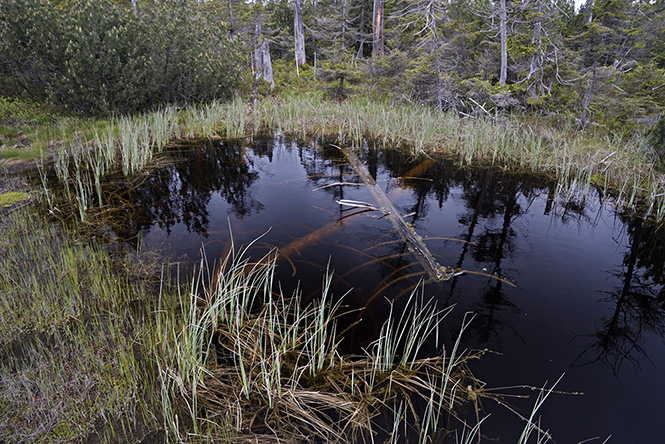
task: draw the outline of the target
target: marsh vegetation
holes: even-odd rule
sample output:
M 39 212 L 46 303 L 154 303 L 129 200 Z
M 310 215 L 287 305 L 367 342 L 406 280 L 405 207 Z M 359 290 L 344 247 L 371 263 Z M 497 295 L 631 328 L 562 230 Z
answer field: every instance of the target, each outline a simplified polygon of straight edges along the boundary
M 0 442 L 279 442 L 308 440 L 346 442 L 481 442 L 486 436 L 523 444 L 550 440 L 538 417 L 551 384 L 523 403 L 525 388 L 508 404 L 509 390 L 493 390 L 480 379 L 538 386 L 580 366 L 591 368 L 594 380 L 579 383 L 593 390 L 640 393 L 643 410 L 594 393 L 575 409 L 553 400 L 558 431 L 572 443 L 609 432 L 586 427 L 611 417 L 597 406 L 613 405 L 622 423 L 645 424 L 661 379 L 640 368 L 641 386 L 625 376 L 624 363 L 664 368 L 659 347 L 665 332 L 662 224 L 665 220 L 663 2 L 589 2 L 580 9 L 567 1 L 480 2 L 338 1 L 219 1 L 5 0 L 0 3 L 0 187 Z M 650 441 L 652 432 L 647 425 L 617 436 Z M 507 353 L 505 361 L 486 349 Z
M 90 124 L 79 130 L 60 133 L 61 144 L 54 156 L 57 175 L 66 195 L 76 204 L 80 218 L 84 220 L 86 209 L 101 205 L 101 179 L 107 171 L 120 168 L 125 176 L 142 170 L 169 140 L 186 138 L 251 137 L 260 131 L 272 129 L 304 138 L 310 135 L 333 135 L 339 143 L 361 147 L 368 140 L 407 151 L 415 155 L 447 155 L 456 157 L 460 166 L 479 164 L 499 166 L 507 170 L 531 171 L 545 175 L 557 182 L 557 199 L 570 200 L 578 193 L 586 194 L 593 188 L 631 214 L 660 223 L 665 217 L 665 175 L 662 171 L 660 159 L 643 137 L 624 137 L 603 132 L 578 133 L 572 124 L 559 126 L 528 126 L 524 118 L 510 117 L 499 119 L 465 119 L 454 114 L 438 113 L 409 106 L 390 106 L 381 103 L 353 100 L 340 103 L 323 100 L 317 95 L 294 96 L 284 95 L 281 100 L 263 99 L 248 107 L 239 97 L 228 103 L 215 102 L 205 105 L 183 108 L 167 107 L 139 117 L 113 119 Z M 48 186 L 44 185 L 48 197 Z
M 390 313 L 378 337 L 361 357 L 340 354 L 337 325 L 342 299 L 333 299 L 328 290 L 333 275 L 323 275 L 321 293 L 311 304 L 304 304 L 298 291 L 290 295 L 276 293 L 273 283 L 276 252 L 254 262 L 246 254 L 250 245 L 238 250 L 233 244 L 217 266 L 203 258 L 193 279 L 177 275 L 177 267 L 161 266 L 149 253 L 132 253 L 73 236 L 70 227 L 41 221 L 41 216 L 22 210 L 3 217 L 3 252 L 0 282 L 2 289 L 0 352 L 2 356 L 0 400 L 0 437 L 17 442 L 123 441 L 180 442 L 296 441 L 316 437 L 325 441 L 371 440 L 377 434 L 396 442 L 408 437 L 422 443 L 453 432 L 441 425 L 450 423 L 458 407 L 486 396 L 481 385 L 466 371 L 466 362 L 479 356 L 462 350 L 459 341 L 441 347 L 439 356 L 420 358 L 420 348 L 438 329 L 449 309 L 440 309 L 415 289 L 403 314 Z M 461 427 L 462 436 L 473 439 L 478 429 Z M 540 429 L 530 418 L 524 432 Z
M 3 412 L 9 415 L 1 430 L 10 441 L 97 439 L 108 442 L 136 439 L 190 441 L 301 439 L 312 434 L 323 440 L 366 440 L 382 438 L 396 442 L 426 442 L 437 439 L 470 440 L 483 430 L 473 427 L 490 401 L 504 405 L 508 399 L 484 385 L 470 373 L 468 365 L 488 359 L 482 352 L 466 351 L 464 334 L 496 316 L 480 312 L 480 320 L 451 315 L 449 306 L 431 298 L 426 277 L 399 249 L 400 240 L 379 239 L 362 248 L 357 242 L 332 253 L 350 268 L 320 269 L 326 258 L 298 257 L 310 245 L 318 245 L 338 227 L 358 225 L 359 232 L 369 233 L 378 222 L 367 214 L 340 214 L 340 218 L 290 243 L 266 238 L 254 242 L 256 220 L 263 219 L 279 232 L 289 224 L 267 218 L 266 206 L 248 192 L 259 177 L 255 169 L 262 158 L 280 172 L 290 154 L 263 144 L 274 137 L 299 154 L 305 172 L 286 162 L 293 176 L 279 177 L 266 189 L 277 190 L 307 178 L 304 186 L 335 197 L 362 200 L 362 188 L 342 192 L 343 185 L 329 187 L 328 181 L 351 182 L 356 176 L 332 144 L 354 141 L 341 133 L 309 138 L 307 151 L 278 136 L 248 133 L 244 139 L 169 143 L 143 142 L 128 145 L 151 153 L 138 156 L 123 155 L 122 136 L 108 137 L 109 156 L 92 141 L 61 153 L 52 164 L 43 163 L 32 182 L 43 191 L 46 214 L 31 206 L 4 215 L 3 299 Z M 481 214 L 460 219 L 469 229 L 467 234 L 425 240 L 459 245 L 460 261 L 446 264 L 489 279 L 488 292 L 507 299 L 511 274 L 504 271 L 502 250 L 482 252 L 492 243 L 511 245 L 511 221 L 524 213 L 518 208 L 537 199 L 537 180 L 526 174 L 518 186 L 506 178 L 493 186 L 488 175 L 476 185 L 466 177 L 470 206 Z M 461 166 L 458 152 L 441 164 L 427 158 L 401 164 L 398 158 L 417 159 L 411 140 L 401 139 L 402 148 L 367 157 L 369 169 L 377 174 L 377 159 L 383 157 L 404 189 L 445 197 L 452 190 L 444 170 Z M 555 196 L 562 187 L 549 176 L 546 209 L 565 221 L 579 213 L 581 219 L 596 200 L 578 188 L 569 201 Z M 203 251 L 197 237 L 188 263 L 165 262 L 157 238 L 184 224 L 188 235 L 176 235 L 180 245 L 195 233 L 208 244 Z M 201 118 L 223 134 L 230 122 L 251 121 L 241 100 L 230 105 L 214 104 Z M 500 233 L 474 236 L 472 220 L 485 217 L 483 195 L 505 212 Z M 367 276 L 377 266 L 381 276 L 364 298 L 343 294 L 359 285 L 349 283 L 355 272 Z M 350 319 L 373 318 L 379 325 L 349 350 L 348 333 L 354 324 Z M 217 194 L 229 203 L 228 211 L 238 219 L 231 230 L 206 207 Z M 527 429 L 522 439 L 549 439 L 528 408 L 520 411 Z M 466 251 L 497 260 L 489 271 L 463 263 Z M 292 203 L 281 190 L 282 201 L 274 203 L 283 217 L 294 218 Z M 424 201 L 415 207 L 414 231 L 429 204 Z M 293 274 L 310 282 L 291 289 L 285 282 Z M 180 113 L 175 110 L 147 116 L 144 121 Z M 391 301 L 371 317 L 376 305 L 386 295 Z M 658 289 L 658 272 L 650 283 L 645 272 L 644 285 Z M 489 191 L 498 187 L 514 194 L 502 198 Z M 103 167 L 97 183 L 93 172 L 96 158 Z M 446 288 L 463 290 L 459 275 Z M 500 176 L 509 162 L 501 156 L 502 166 L 491 170 Z M 660 307 L 651 308 L 657 330 Z M 189 122 L 195 128 L 196 112 L 188 110 Z M 479 415 L 467 428 L 459 422 Z M 281 253 L 265 249 L 266 245 L 279 245 Z M 296 197 L 298 207 L 311 198 Z M 280 125 L 267 117 L 262 125 Z M 343 250 L 359 256 L 351 262 Z M 220 240 L 208 235 L 226 231 Z M 368 151 L 368 142 L 362 142 L 361 154 Z M 400 192 L 391 196 L 400 206 Z M 163 124 L 175 132 L 180 125 Z M 135 168 L 124 164 L 138 158 Z M 474 192 L 482 199 L 472 205 Z M 192 256 L 205 255 L 193 265 Z M 455 174 L 469 174 L 468 166 Z

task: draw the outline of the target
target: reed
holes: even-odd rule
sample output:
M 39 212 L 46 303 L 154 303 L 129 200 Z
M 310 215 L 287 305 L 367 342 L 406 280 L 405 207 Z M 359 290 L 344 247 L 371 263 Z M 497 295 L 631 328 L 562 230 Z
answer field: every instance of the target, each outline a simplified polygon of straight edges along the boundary
M 174 437 L 187 433 L 202 439 L 220 432 L 216 418 L 227 418 L 231 430 L 223 429 L 225 436 L 243 436 L 250 433 L 258 439 L 294 439 L 307 437 L 325 440 L 354 440 L 372 433 L 372 418 L 385 408 L 388 400 L 394 397 L 405 399 L 414 396 L 429 400 L 432 413 L 437 416 L 462 403 L 462 391 L 455 395 L 458 386 L 476 385 L 472 378 L 462 380 L 462 369 L 470 355 L 453 351 L 449 360 L 443 355 L 427 359 L 417 358 L 422 343 L 438 330 L 439 324 L 449 309 L 441 310 L 423 300 L 422 294 L 413 294 L 405 313 L 396 320 L 391 316 L 382 329 L 381 337 L 371 346 L 365 356 L 346 357 L 339 354 L 336 321 L 341 302 L 332 303 L 329 287 L 332 276 L 329 272 L 324 279 L 320 298 L 303 308 L 299 291 L 289 297 L 273 291 L 273 277 L 276 255 L 273 251 L 256 262 L 247 258 L 248 246 L 237 251 L 233 245 L 230 252 L 213 270 L 203 254 L 200 272 L 189 287 L 189 294 L 183 298 L 185 328 L 175 327 L 173 316 L 166 310 L 159 310 L 163 317 L 159 322 L 162 348 L 158 357 L 165 410 L 165 425 Z M 410 410 L 394 414 L 406 425 L 417 412 Z M 427 436 L 436 432 L 436 422 L 425 422 Z
M 545 126 L 526 126 L 519 116 L 496 119 L 485 118 L 473 119 L 461 118 L 451 113 L 435 113 L 428 109 L 402 105 L 392 106 L 384 103 L 349 100 L 341 103 L 329 102 L 310 96 L 298 97 L 289 94 L 278 101 L 265 99 L 258 105 L 263 126 L 294 134 L 323 134 L 336 135 L 340 142 L 363 146 L 367 138 L 386 145 L 407 147 L 414 155 L 437 153 L 456 155 L 460 164 L 483 163 L 498 164 L 505 168 L 526 169 L 555 178 L 562 192 L 556 198 L 563 199 L 575 193 L 574 188 L 580 186 L 586 194 L 592 187 L 607 195 L 615 195 L 617 205 L 660 223 L 665 215 L 660 197 L 665 190 L 665 173 L 661 170 L 659 158 L 642 136 L 628 137 L 599 132 L 578 133 L 569 125 L 559 129 Z
M 527 444 L 532 434 L 536 433 L 536 442 L 537 444 L 549 442 L 552 438 L 548 432 L 541 429 L 539 422 L 535 420 L 536 414 L 545 401 L 553 391 L 556 386 L 563 378 L 564 374 L 562 374 L 556 382 L 548 389 L 544 385 L 540 391 L 528 418 L 525 418 L 526 424 L 516 444 Z
M 230 103 L 213 102 L 209 104 L 180 109 L 170 106 L 145 115 L 115 117 L 108 120 L 83 123 L 79 122 L 80 131 L 75 131 L 63 121 L 52 131 L 62 142 L 63 147 L 55 156 L 54 167 L 64 199 L 77 209 L 80 218 L 85 218 L 85 214 L 93 205 L 93 194 L 101 209 L 103 205 L 103 177 L 107 174 L 120 169 L 126 177 L 135 174 L 154 162 L 154 154 L 164 149 L 168 142 L 174 138 L 212 138 L 224 131 L 237 137 L 244 135 L 245 119 L 245 107 L 241 99 L 237 97 Z M 50 188 L 46 195 L 50 197 L 56 195 L 55 188 Z M 43 187 L 58 185 L 42 182 Z M 54 200 L 50 199 L 49 206 L 55 206 Z
M 158 151 L 162 151 L 168 142 L 177 134 L 178 128 L 178 119 L 177 110 L 173 107 L 163 107 L 145 117 L 151 134 L 152 134 L 153 142 Z
M 93 191 L 92 190 L 91 179 L 88 173 L 83 171 L 79 167 L 75 171 L 75 176 L 74 181 L 76 196 L 76 202 L 80 220 L 85 220 L 86 211 L 92 204 Z
M 226 111 L 225 123 L 226 131 L 226 137 L 231 138 L 239 138 L 245 136 L 246 116 L 246 109 L 245 104 L 241 97 L 235 96 L 232 102 L 227 106 Z
M 45 165 L 44 159 L 43 158 L 36 164 L 39 175 L 41 187 L 40 190 L 40 194 L 43 201 L 47 204 L 48 208 L 53 208 L 55 201 L 53 194 L 50 188 Z

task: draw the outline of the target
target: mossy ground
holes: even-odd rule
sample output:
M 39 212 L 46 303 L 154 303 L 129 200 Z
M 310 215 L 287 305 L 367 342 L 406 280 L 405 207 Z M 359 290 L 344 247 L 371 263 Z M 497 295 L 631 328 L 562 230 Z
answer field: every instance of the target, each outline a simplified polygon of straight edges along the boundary
M 0 194 L 0 208 L 10 208 L 21 203 L 26 202 L 30 199 L 31 195 L 25 192 L 8 191 Z

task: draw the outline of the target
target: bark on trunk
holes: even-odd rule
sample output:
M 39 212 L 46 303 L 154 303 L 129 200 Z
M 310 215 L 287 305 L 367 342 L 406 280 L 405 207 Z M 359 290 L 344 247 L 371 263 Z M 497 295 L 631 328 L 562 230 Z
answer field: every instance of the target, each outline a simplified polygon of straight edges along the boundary
M 135 16 L 137 16 L 138 15 L 137 2 L 136 0 L 132 0 L 132 10 Z
M 302 5 L 301 0 L 294 0 L 294 23 L 295 45 L 295 58 L 296 66 L 303 66 L 306 62 L 305 53 L 304 30 L 302 11 Z
M 543 71 L 544 55 L 542 49 L 542 36 L 543 0 L 538 0 L 537 9 L 536 8 L 537 17 L 535 21 L 533 34 L 531 42 L 535 47 L 530 63 L 529 73 L 527 79 L 537 78 L 531 81 L 527 89 L 533 98 L 539 96 L 543 88 Z
M 587 114 L 589 105 L 594 91 L 597 78 L 597 71 L 595 65 L 592 69 L 592 79 L 589 87 L 585 95 L 583 106 L 583 110 L 579 120 L 577 130 L 582 131 L 586 125 L 587 121 Z
M 500 77 L 499 80 L 500 85 L 505 85 L 507 78 L 507 21 L 506 0 L 500 0 L 500 8 L 499 12 L 500 22 L 501 55 Z
M 261 52 L 262 74 L 265 81 L 271 84 L 271 87 L 275 87 L 272 67 L 270 54 L 268 41 L 267 40 L 263 42 L 261 48 Z
M 374 0 L 373 19 L 373 55 L 378 56 L 383 54 L 383 49 L 384 37 L 383 33 L 384 23 L 383 25 L 384 17 L 384 0 Z

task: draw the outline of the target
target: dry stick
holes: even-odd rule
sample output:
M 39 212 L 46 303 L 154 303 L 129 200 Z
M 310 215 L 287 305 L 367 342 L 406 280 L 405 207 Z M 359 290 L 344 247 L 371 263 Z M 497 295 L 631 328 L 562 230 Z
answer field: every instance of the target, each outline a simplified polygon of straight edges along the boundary
M 438 264 L 420 237 L 410 228 L 383 191 L 376 183 L 364 165 L 355 154 L 347 147 L 342 148 L 336 147 L 344 152 L 350 162 L 372 194 L 380 208 L 391 222 L 394 228 L 397 232 L 406 242 L 411 252 L 416 258 L 433 280 L 438 282 L 450 279 L 454 273 L 445 267 Z
M 362 185 L 362 183 L 348 182 L 336 182 L 334 183 L 328 184 L 314 189 L 311 191 L 316 191 L 327 188 L 337 186 L 358 186 Z

